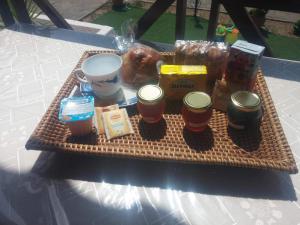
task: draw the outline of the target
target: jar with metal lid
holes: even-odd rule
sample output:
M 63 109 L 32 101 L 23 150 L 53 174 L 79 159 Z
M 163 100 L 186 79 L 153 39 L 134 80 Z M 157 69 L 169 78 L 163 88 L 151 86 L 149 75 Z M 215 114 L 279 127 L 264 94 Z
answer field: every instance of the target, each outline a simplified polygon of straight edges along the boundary
M 252 92 L 246 91 L 239 91 L 232 94 L 231 97 L 227 112 L 228 116 L 229 126 L 233 128 L 241 130 L 248 129 L 259 129 L 263 113 L 260 97 L 256 94 Z
M 186 94 L 183 100 L 182 114 L 185 125 L 188 130 L 196 132 L 200 132 L 204 130 L 205 130 L 212 115 L 212 104 L 210 96 L 203 92 L 188 92 L 190 93 Z
M 164 97 L 164 93 L 162 89 L 159 86 L 155 85 L 145 85 L 138 90 L 137 95 L 138 101 L 137 106 L 138 110 L 142 117 L 145 122 L 150 123 L 155 123 L 160 121 L 164 112 L 165 106 Z

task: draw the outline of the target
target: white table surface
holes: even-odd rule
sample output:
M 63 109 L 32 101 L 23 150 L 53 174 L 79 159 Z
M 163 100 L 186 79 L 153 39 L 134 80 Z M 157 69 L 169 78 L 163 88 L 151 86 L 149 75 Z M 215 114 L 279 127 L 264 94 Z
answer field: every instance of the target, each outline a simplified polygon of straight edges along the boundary
M 84 51 L 99 48 L 82 44 L 33 35 L 5 29 L 0 32 L 0 179 L 0 224 L 57 224 L 61 225 L 74 224 L 190 224 L 213 225 L 265 225 L 269 224 L 288 225 L 300 225 L 300 174 L 291 175 L 281 172 L 230 168 L 224 169 L 209 167 L 186 166 L 173 168 L 174 164 L 168 164 L 158 168 L 156 163 L 138 163 L 143 169 L 132 165 L 131 161 L 125 161 L 106 158 L 96 159 L 91 157 L 25 150 L 24 145 L 43 114 Z M 272 96 L 286 135 L 299 168 L 300 155 L 300 64 L 271 58 L 264 58 L 261 63 Z

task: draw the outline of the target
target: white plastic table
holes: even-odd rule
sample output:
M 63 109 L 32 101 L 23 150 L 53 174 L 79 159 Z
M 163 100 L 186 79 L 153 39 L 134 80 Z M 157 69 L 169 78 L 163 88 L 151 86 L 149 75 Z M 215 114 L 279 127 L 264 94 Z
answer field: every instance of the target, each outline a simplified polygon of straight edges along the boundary
M 96 158 L 89 156 L 33 151 L 26 151 L 24 147 L 25 143 L 59 89 L 85 50 L 98 49 L 96 41 L 81 39 L 82 44 L 74 42 L 75 38 L 60 40 L 56 37 L 63 36 L 64 31 L 43 29 L 23 32 L 21 27 L 15 30 L 5 29 L 0 32 L 0 184 L 0 224 L 56 224 L 60 225 L 77 224 L 106 224 L 168 224 L 237 225 L 300 225 L 300 175 L 289 175 L 283 172 L 261 170 L 175 164 L 110 158 Z M 300 63 L 270 58 L 262 58 L 262 68 L 287 138 L 299 167 L 300 153 Z

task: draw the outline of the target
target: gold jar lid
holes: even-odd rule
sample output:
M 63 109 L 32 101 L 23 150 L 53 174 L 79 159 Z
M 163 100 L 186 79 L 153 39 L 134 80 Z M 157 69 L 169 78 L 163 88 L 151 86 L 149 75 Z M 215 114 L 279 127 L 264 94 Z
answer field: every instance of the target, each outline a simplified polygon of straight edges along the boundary
M 196 92 L 190 92 L 187 94 L 185 96 L 183 100 L 184 105 L 190 110 L 197 113 L 206 111 L 206 110 L 210 108 L 212 104 L 211 99 L 209 95 L 203 92 L 199 92 L 195 91 Z
M 159 86 L 155 85 L 145 85 L 139 89 L 137 93 L 137 97 L 139 101 L 140 102 L 147 105 L 151 105 L 156 104 L 162 100 L 164 96 L 164 92 L 163 91 Z
M 231 95 L 231 100 L 234 106 L 238 109 L 242 111 L 249 112 L 251 112 L 259 110 L 261 106 L 261 101 L 260 97 L 256 94 L 252 92 L 246 91 L 237 91 Z

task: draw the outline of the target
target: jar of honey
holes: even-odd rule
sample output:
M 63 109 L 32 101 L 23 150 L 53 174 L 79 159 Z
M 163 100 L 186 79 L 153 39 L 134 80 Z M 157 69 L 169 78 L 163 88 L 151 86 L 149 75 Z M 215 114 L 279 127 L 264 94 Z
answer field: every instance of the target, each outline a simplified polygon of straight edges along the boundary
M 145 85 L 138 90 L 137 95 L 138 101 L 137 106 L 138 110 L 142 117 L 145 122 L 150 123 L 155 123 L 160 121 L 164 112 L 165 107 L 164 94 L 163 90 L 158 86 L 156 85 Z
M 239 91 L 232 94 L 231 97 L 230 102 L 228 106 L 227 112 L 228 116 L 228 122 L 230 127 L 240 130 L 249 129 L 259 129 L 261 122 L 263 112 L 261 104 L 261 100 L 257 94 L 247 91 Z
M 185 124 L 186 128 L 191 131 L 198 132 L 204 131 L 212 115 L 212 104 L 210 96 L 203 92 L 191 92 L 187 94 L 186 94 L 183 100 L 183 103 L 182 114 Z

